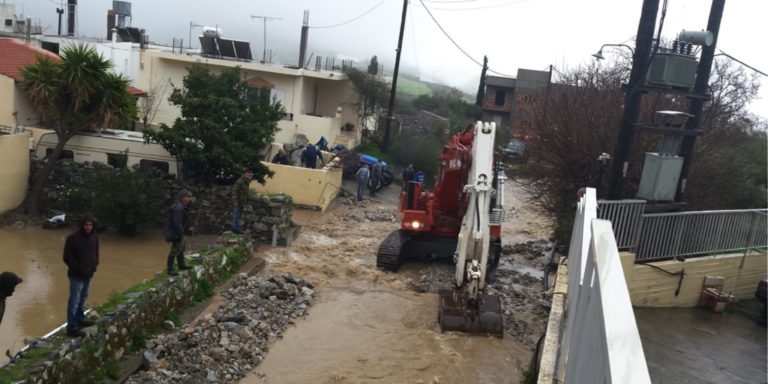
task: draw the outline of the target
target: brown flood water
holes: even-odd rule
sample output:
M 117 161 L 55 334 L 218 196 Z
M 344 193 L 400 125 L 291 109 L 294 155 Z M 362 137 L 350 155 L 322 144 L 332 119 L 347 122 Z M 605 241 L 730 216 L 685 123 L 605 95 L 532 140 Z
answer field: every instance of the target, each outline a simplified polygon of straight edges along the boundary
M 66 308 L 69 290 L 66 266 L 61 259 L 65 237 L 75 228 L 56 230 L 0 228 L 0 270 L 14 272 L 24 280 L 22 284 L 18 285 L 14 294 L 6 300 L 6 311 L 0 327 L 0 353 L 10 349 L 13 354 L 24 346 L 23 338 L 32 339 L 43 335 L 66 321 Z M 169 245 L 164 241 L 161 233 L 150 233 L 130 238 L 107 234 L 100 235 L 100 265 L 92 281 L 87 306 L 93 306 L 107 301 L 112 294 L 123 290 L 154 276 L 155 272 L 163 270 Z
M 328 288 L 323 293 L 321 301 L 312 307 L 311 315 L 286 331 L 282 340 L 272 345 L 264 361 L 255 371 L 261 373 L 241 379 L 240 384 L 345 383 L 518 383 L 522 375 L 521 367 L 528 361 L 530 354 L 510 337 L 504 339 L 451 333 L 441 334 L 436 327 L 437 299 L 435 294 L 425 294 L 387 289 Z

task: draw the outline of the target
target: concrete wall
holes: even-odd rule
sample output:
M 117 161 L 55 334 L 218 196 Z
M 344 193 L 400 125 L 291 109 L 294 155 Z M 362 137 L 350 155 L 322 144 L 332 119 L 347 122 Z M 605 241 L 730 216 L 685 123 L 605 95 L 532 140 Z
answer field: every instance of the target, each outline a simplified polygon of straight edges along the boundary
M 27 188 L 30 168 L 28 144 L 29 140 L 27 134 L 18 134 L 14 135 L 4 135 L 0 136 L 0 213 L 14 208 L 21 204 L 25 196 Z
M 682 281 L 679 294 L 675 296 L 680 276 L 671 276 L 647 265 L 635 264 L 629 270 L 625 269 L 625 275 L 627 279 L 633 306 L 648 307 L 691 307 L 697 305 L 704 276 L 714 276 L 725 277 L 724 291 L 733 293 L 737 300 L 749 299 L 753 298 L 759 280 L 768 276 L 768 257 L 765 253 L 753 252 L 744 259 L 744 264 L 740 267 L 744 253 L 702 257 L 690 258 L 683 262 L 675 261 L 665 261 L 648 263 L 674 273 L 685 269 L 685 276 Z M 623 252 L 621 256 L 623 265 L 634 262 L 634 254 Z
M 265 186 L 253 181 L 250 188 L 258 193 L 267 194 L 281 193 L 291 196 L 295 205 L 302 205 L 319 208 L 324 211 L 338 194 L 342 181 L 342 169 L 328 165 L 322 169 L 310 169 L 270 163 L 262 163 L 273 171 L 274 175 L 266 181 Z

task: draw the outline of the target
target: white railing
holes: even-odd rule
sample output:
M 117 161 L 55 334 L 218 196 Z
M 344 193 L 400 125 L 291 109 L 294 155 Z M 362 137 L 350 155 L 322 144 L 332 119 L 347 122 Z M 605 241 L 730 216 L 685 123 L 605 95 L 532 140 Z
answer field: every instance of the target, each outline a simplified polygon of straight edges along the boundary
M 553 376 L 557 382 L 574 383 L 643 384 L 651 383 L 646 363 L 613 231 L 609 221 L 597 219 L 597 205 L 595 189 L 589 188 L 579 202 L 573 229 L 568 259 L 569 277 L 564 327 L 558 351 L 557 371 Z
M 642 218 L 647 200 L 628 199 L 623 200 L 602 200 L 598 201 L 598 209 L 597 214 L 598 218 L 611 221 L 616 238 L 617 245 L 619 249 L 635 249 L 638 245 Z

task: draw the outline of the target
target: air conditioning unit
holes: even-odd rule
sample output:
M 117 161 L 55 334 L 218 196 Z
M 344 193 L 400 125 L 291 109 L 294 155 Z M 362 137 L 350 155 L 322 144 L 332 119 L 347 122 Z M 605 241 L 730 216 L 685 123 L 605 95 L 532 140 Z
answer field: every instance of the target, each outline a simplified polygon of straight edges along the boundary
M 653 58 L 651 65 L 650 71 L 648 72 L 647 83 L 653 85 L 658 85 L 666 87 L 690 89 L 693 85 L 695 81 L 698 62 L 694 56 L 687 55 L 671 52 L 658 52 Z

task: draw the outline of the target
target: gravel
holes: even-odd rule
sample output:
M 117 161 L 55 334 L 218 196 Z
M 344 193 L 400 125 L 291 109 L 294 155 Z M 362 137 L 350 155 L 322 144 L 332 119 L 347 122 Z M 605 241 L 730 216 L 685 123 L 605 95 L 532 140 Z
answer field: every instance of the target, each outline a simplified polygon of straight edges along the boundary
M 146 342 L 143 353 L 145 370 L 131 376 L 125 383 L 232 383 L 243 377 L 263 360 L 270 344 L 281 337 L 286 328 L 296 319 L 306 316 L 315 294 L 312 283 L 287 274 L 278 275 L 266 278 L 252 277 L 240 273 L 234 280 L 232 287 L 221 294 L 228 301 L 221 305 L 216 312 L 193 324 L 183 326 L 173 332 L 161 335 Z

